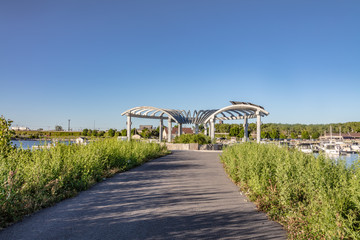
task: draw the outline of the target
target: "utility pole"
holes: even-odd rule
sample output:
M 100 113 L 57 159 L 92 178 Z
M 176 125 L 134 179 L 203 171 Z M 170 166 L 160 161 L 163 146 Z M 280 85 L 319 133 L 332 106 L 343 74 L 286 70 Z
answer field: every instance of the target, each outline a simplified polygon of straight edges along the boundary
M 70 131 L 70 119 L 68 119 L 68 131 Z

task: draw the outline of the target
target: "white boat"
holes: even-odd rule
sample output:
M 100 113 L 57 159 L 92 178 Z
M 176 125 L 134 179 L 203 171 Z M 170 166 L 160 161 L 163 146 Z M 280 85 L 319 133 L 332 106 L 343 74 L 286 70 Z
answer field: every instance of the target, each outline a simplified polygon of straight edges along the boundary
M 323 149 L 326 155 L 330 157 L 335 157 L 340 156 L 341 151 L 340 146 L 334 143 L 325 143 L 323 147 Z
M 353 142 L 350 147 L 351 147 L 351 150 L 355 152 L 359 152 L 360 150 L 360 146 L 357 142 Z
M 298 145 L 297 148 L 301 151 L 305 153 L 313 153 L 313 146 L 309 143 L 302 143 Z

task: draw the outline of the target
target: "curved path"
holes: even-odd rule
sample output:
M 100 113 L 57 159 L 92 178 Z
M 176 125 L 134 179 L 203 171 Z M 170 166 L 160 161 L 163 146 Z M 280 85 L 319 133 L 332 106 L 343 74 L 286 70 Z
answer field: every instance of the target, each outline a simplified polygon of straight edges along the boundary
M 219 153 L 213 152 L 185 151 L 174 151 L 173 154 L 154 160 L 130 171 L 116 175 L 112 178 L 96 185 L 89 190 L 82 192 L 77 196 L 57 204 L 53 207 L 45 209 L 0 232 L 0 239 L 136 239 L 286 239 L 286 232 L 279 224 L 268 220 L 265 214 L 257 211 L 254 205 L 239 193 L 238 189 L 227 177 L 218 158 Z

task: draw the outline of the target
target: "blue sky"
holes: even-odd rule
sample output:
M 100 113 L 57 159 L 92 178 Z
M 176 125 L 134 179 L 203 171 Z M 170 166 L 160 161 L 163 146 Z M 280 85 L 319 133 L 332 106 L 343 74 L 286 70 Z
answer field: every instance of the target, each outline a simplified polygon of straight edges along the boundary
M 121 113 L 130 108 L 138 106 L 149 106 L 190 110 L 223 108 L 228 105 L 230 100 L 245 101 L 264 106 L 271 114 L 263 119 L 263 123 L 300 123 L 309 124 L 360 121 L 359 101 L 360 97 L 360 1 L 343 1 L 321 0 L 317 1 L 231 0 L 220 1 L 200 0 L 165 1 L 151 0 L 144 1 L 82 0 L 48 1 L 6 0 L 0 2 L 0 114 L 14 121 L 13 125 L 50 129 L 59 124 L 66 128 L 69 118 L 73 129 L 94 128 L 106 129 L 111 128 L 124 129 L 126 120 Z M 135 120 L 135 125 L 153 123 L 146 120 Z

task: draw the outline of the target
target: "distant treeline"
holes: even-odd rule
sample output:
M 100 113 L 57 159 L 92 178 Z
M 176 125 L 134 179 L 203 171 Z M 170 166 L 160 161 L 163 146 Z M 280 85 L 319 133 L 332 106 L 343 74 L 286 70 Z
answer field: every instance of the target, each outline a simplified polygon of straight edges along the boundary
M 101 130 L 83 129 L 83 131 L 65 131 L 61 130 L 59 131 L 29 130 L 16 130 L 13 138 L 18 139 L 38 139 L 59 138 L 71 138 L 84 137 L 88 137 L 92 138 L 93 137 L 97 138 L 125 136 L 127 136 L 127 130 L 125 129 L 119 130 L 111 128 L 105 131 Z M 140 134 L 144 138 L 149 138 L 159 136 L 159 128 L 151 130 L 145 128 L 140 133 L 134 127 L 131 131 L 131 135 Z
M 17 139 L 42 139 L 46 138 L 65 137 L 71 137 L 69 138 L 77 137 L 81 136 L 82 132 L 78 131 L 55 131 L 31 130 L 22 131 L 20 130 L 16 130 L 15 133 L 14 137 Z
M 261 125 L 261 137 L 264 138 L 282 139 L 289 138 L 317 139 L 318 138 L 326 133 L 329 134 L 331 125 L 333 134 L 338 134 L 341 130 L 341 133 L 360 133 L 360 122 L 348 122 L 346 123 L 322 124 L 312 124 L 308 125 L 304 124 L 291 124 L 269 123 Z M 242 125 L 238 124 L 215 124 L 216 133 L 227 133 L 231 136 L 243 138 L 244 134 L 244 129 Z M 256 133 L 256 123 L 250 123 L 248 128 L 249 134 Z
M 316 139 L 325 134 L 325 132 L 329 134 L 331 125 L 333 134 L 338 134 L 341 128 L 341 133 L 360 133 L 360 122 L 348 122 L 346 123 L 322 124 L 312 124 L 308 125 L 304 124 L 289 124 L 271 123 L 261 124 L 261 138 L 283 139 L 290 138 Z M 58 137 L 63 138 L 74 138 L 82 136 L 89 137 L 108 137 L 127 136 L 127 130 L 125 129 L 120 130 L 114 129 L 110 129 L 105 131 L 99 130 L 84 129 L 83 131 L 45 131 L 41 130 L 33 131 L 15 131 L 15 138 L 39 139 L 48 138 L 54 138 Z M 242 138 L 244 135 L 244 129 L 242 125 L 238 124 L 215 124 L 216 133 L 227 133 L 228 136 Z M 151 130 L 145 129 L 138 133 L 135 128 L 131 130 L 131 134 L 139 134 L 145 138 L 157 137 L 159 134 L 159 128 Z M 249 136 L 256 133 L 256 123 L 250 123 L 248 127 Z M 204 127 L 200 125 L 200 131 L 204 133 Z

